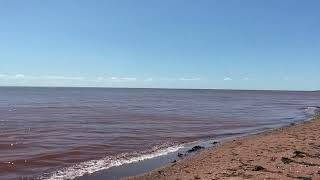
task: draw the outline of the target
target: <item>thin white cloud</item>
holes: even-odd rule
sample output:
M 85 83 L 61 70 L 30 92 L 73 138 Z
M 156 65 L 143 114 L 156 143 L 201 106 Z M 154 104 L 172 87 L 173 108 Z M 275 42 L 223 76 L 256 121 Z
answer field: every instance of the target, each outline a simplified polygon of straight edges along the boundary
M 22 74 L 17 74 L 13 77 L 19 79 L 24 79 L 26 76 Z
M 198 81 L 202 79 L 199 78 L 179 78 L 180 81 Z
M 131 82 L 138 81 L 139 79 L 135 77 L 115 77 L 117 76 L 110 77 L 100 76 L 88 78 L 89 77 L 71 76 L 51 75 L 39 75 L 35 76 L 35 75 L 14 74 L 0 74 L 0 80 L 25 81 L 35 81 L 33 82 L 40 81 L 51 81 L 55 82 L 72 81 L 82 81 L 99 83 L 116 82 Z M 196 77 L 184 77 L 180 78 L 160 78 L 156 80 L 173 82 L 178 81 L 197 81 L 201 80 L 200 78 Z M 150 77 L 150 78 L 141 79 L 141 81 L 147 82 L 151 82 L 155 81 L 155 79 Z
M 125 78 L 120 78 L 121 80 L 130 81 L 136 81 L 137 79 L 138 78 L 127 77 L 123 77 Z
M 227 81 L 232 81 L 232 78 L 228 77 L 226 77 L 222 80 Z
M 135 81 L 138 79 L 134 77 L 111 77 L 110 79 L 114 81 Z
M 160 78 L 161 81 L 198 81 L 202 79 L 200 78 L 187 78 L 181 77 L 183 78 Z
M 83 80 L 86 78 L 81 77 L 63 76 L 57 76 L 45 75 L 35 76 L 20 74 L 11 75 L 1 74 L 0 77 L 1 79 L 12 80 L 10 79 L 17 80 Z
M 97 77 L 96 80 L 96 82 L 101 82 L 105 80 L 105 78 L 103 77 Z
M 148 78 L 143 81 L 148 82 L 154 81 L 153 80 L 153 78 Z
M 78 77 L 64 76 L 41 76 L 39 77 L 43 79 L 47 79 L 62 80 L 83 80 L 86 78 L 82 77 Z
M 232 81 L 232 78 L 228 77 L 226 77 L 222 80 L 227 81 Z
M 26 76 L 22 74 L 9 75 L 7 74 L 1 74 L 0 77 L 2 79 L 8 80 L 13 79 L 22 79 L 26 78 Z
M 0 74 L 0 78 L 4 78 L 8 76 L 5 74 Z

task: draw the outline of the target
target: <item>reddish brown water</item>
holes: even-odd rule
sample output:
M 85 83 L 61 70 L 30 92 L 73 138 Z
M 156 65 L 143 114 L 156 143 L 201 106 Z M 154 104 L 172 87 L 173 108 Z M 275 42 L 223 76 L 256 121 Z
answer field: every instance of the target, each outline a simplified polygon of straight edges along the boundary
M 244 134 L 259 130 L 283 126 L 293 122 L 304 120 L 312 113 L 313 107 L 320 106 L 320 92 L 245 91 L 203 90 L 172 90 L 150 89 L 119 89 L 85 88 L 0 88 L 0 179 L 15 179 L 23 177 L 46 179 L 62 179 L 71 178 L 106 169 L 115 165 L 132 161 L 132 158 L 147 158 L 163 154 L 167 151 L 175 151 L 181 143 L 210 138 L 221 137 L 233 134 Z

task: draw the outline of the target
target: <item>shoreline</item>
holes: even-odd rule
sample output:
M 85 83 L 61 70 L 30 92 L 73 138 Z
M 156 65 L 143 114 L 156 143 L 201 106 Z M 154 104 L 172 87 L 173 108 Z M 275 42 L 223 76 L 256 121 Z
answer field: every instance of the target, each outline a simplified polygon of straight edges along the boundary
M 226 143 L 238 138 L 245 137 L 271 131 L 275 129 L 291 126 L 289 124 L 287 125 L 273 128 L 269 127 L 259 128 L 248 132 L 236 133 L 232 133 L 218 137 L 195 141 L 182 144 L 174 147 L 180 146 L 176 151 L 172 151 L 159 156 L 155 156 L 152 154 L 146 154 L 141 156 L 154 156 L 150 158 L 142 158 L 141 160 L 135 161 L 128 163 L 121 163 L 121 165 L 116 165 L 106 169 L 92 173 L 77 177 L 76 180 L 87 180 L 92 179 L 97 180 L 101 180 L 110 179 L 108 180 L 126 179 L 142 175 L 167 166 L 178 161 L 183 160 L 189 159 L 201 152 L 216 148 L 218 145 Z M 305 121 L 301 121 L 296 123 L 301 123 Z M 173 146 L 167 148 L 173 148 Z
M 266 178 L 273 179 L 320 179 L 320 142 L 316 142 L 320 137 L 320 117 L 316 116 L 310 120 L 306 121 L 290 126 L 273 129 L 258 133 L 236 138 L 231 141 L 224 142 L 213 147 L 203 150 L 192 156 L 179 160 L 143 174 L 136 176 L 126 177 L 125 179 L 135 180 L 146 179 L 238 179 L 262 179 Z

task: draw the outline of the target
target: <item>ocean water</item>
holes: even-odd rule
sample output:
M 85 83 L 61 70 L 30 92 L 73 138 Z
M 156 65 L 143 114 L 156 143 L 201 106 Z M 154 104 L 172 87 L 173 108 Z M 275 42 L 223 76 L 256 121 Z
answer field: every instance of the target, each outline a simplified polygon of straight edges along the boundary
M 233 135 L 242 135 L 288 125 L 288 124 L 305 120 L 311 117 L 320 105 L 320 92 L 261 91 L 205 90 L 134 89 L 98 88 L 41 88 L 1 87 L 0 92 L 0 179 L 36 178 L 41 179 L 70 179 L 107 169 L 111 167 L 164 155 L 182 148 L 185 143 L 206 139 L 213 139 Z

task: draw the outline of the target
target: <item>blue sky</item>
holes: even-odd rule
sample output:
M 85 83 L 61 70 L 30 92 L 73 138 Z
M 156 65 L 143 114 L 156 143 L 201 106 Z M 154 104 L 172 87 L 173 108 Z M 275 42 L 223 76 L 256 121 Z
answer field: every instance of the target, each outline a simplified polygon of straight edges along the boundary
M 18 0 L 5 0 L 0 2 L 0 86 L 76 86 L 188 88 L 259 89 L 305 90 L 320 89 L 320 2 L 316 0 L 303 1 L 299 0 L 177 0 L 108 0 L 104 1 L 98 0 L 53 0 L 49 1 L 35 0 L 24 1 Z

